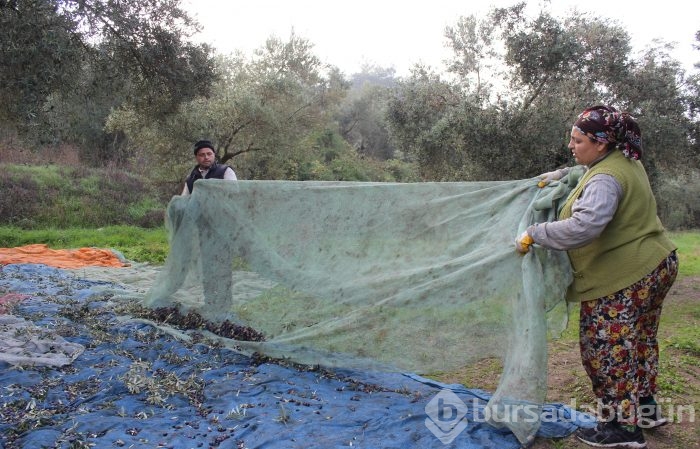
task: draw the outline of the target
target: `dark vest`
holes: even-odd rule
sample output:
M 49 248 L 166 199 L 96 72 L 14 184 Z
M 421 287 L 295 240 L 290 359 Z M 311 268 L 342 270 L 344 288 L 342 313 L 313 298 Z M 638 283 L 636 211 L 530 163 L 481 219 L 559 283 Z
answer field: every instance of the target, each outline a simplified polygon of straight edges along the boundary
M 220 164 L 215 164 L 211 166 L 204 179 L 223 179 L 224 174 L 229 166 Z M 197 164 L 194 168 L 186 180 L 186 183 L 191 194 L 193 192 L 194 182 L 198 180 L 203 178 L 201 174 Z

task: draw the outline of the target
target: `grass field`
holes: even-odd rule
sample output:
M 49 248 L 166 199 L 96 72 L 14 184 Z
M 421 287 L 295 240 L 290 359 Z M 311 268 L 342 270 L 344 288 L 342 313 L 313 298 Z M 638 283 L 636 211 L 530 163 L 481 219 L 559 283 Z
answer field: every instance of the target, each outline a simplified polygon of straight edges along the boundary
M 0 226 L 0 247 L 10 248 L 38 243 L 46 244 L 53 249 L 65 249 L 87 247 L 110 248 L 119 251 L 129 260 L 154 264 L 162 264 L 166 259 L 168 252 L 168 238 L 165 228 L 143 228 L 124 225 L 120 226 L 111 226 L 95 229 L 72 228 L 68 229 L 38 229 L 26 230 L 14 227 Z

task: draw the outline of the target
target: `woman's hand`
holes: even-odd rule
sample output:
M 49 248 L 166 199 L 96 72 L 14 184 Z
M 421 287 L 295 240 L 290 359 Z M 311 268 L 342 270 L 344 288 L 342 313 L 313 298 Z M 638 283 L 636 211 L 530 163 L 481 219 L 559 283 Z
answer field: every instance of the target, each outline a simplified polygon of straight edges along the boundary
M 553 181 L 560 180 L 563 176 L 562 170 L 556 170 L 554 171 L 544 173 L 539 176 L 540 180 L 538 183 L 538 187 L 542 188 L 549 184 L 549 183 Z
M 516 237 L 515 243 L 516 251 L 522 254 L 526 254 L 529 250 L 529 248 L 534 242 L 531 236 L 525 230 L 517 239 Z

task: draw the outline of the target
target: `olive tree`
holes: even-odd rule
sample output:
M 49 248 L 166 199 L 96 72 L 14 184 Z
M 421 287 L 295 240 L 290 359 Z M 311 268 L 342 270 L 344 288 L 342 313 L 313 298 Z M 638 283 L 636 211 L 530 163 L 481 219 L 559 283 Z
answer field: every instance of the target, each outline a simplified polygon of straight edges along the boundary
M 114 2 L 106 0 L 16 0 L 0 2 L 0 125 L 16 127 L 26 134 L 41 129 L 41 142 L 58 141 L 99 148 L 104 158 L 109 158 L 109 144 L 115 138 L 99 132 L 110 109 L 125 106 L 132 107 L 150 116 L 160 116 L 175 112 L 181 103 L 206 94 L 213 79 L 211 50 L 208 46 L 191 43 L 189 39 L 199 28 L 179 6 L 179 0 L 147 0 L 136 2 Z
M 531 18 L 524 13 L 524 3 L 507 8 L 493 8 L 486 19 L 461 18 L 455 27 L 445 29 L 449 46 L 455 54 L 447 67 L 452 78 L 432 79 L 414 75 L 397 89 L 389 116 L 392 133 L 398 140 L 397 146 L 415 154 L 424 172 L 440 179 L 508 179 L 532 176 L 568 162 L 569 153 L 566 149 L 571 123 L 583 108 L 598 103 L 610 103 L 635 106 L 628 88 L 635 80 L 630 51 L 630 36 L 618 25 L 605 20 L 583 19 L 574 13 L 562 20 L 544 11 Z M 435 94 L 449 90 L 449 97 Z M 431 95 L 416 96 L 416 92 L 425 92 Z
M 381 160 L 388 160 L 394 157 L 394 148 L 388 132 L 386 121 L 387 97 L 388 91 L 398 83 L 394 69 L 388 69 L 370 65 L 364 65 L 361 72 L 353 75 L 351 81 L 351 86 L 346 96 L 340 105 L 336 116 L 340 132 L 343 138 L 353 146 L 361 155 Z
M 123 108 L 114 112 L 110 117 L 108 129 L 113 132 L 123 132 L 134 147 L 148 147 L 160 170 L 164 170 L 162 177 L 169 179 L 177 178 L 193 158 L 189 148 L 194 141 L 204 138 L 214 141 L 219 162 L 235 165 L 237 174 L 244 179 L 291 178 L 299 160 L 309 156 L 316 149 L 309 136 L 323 131 L 329 123 L 333 111 L 347 89 L 347 83 L 336 68 L 326 66 L 312 53 L 312 46 L 307 40 L 292 34 L 287 42 L 273 36 L 249 59 L 241 54 L 219 57 L 216 70 L 217 79 L 209 96 L 202 96 L 182 104 L 177 113 L 158 120 L 150 119 L 131 108 Z

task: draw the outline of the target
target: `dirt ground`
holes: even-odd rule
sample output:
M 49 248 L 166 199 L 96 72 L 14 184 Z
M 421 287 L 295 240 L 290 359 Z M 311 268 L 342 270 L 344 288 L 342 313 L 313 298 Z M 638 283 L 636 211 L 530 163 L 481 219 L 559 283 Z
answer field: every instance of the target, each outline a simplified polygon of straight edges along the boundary
M 685 363 L 680 371 L 684 382 L 686 382 L 685 395 L 675 394 L 664 399 L 673 405 L 693 406 L 697 416 L 691 420 L 687 413 L 679 420 L 657 429 L 644 431 L 648 449 L 700 449 L 700 362 L 696 357 L 695 363 Z M 583 403 L 595 404 L 587 376 L 581 364 L 577 343 L 552 342 L 550 348 L 548 384 L 548 401 L 570 404 L 572 396 Z M 665 311 L 689 302 L 698 305 L 692 318 L 696 321 L 700 321 L 700 277 L 688 277 L 677 281 L 665 302 Z M 537 439 L 531 449 L 591 449 L 588 445 L 581 442 L 573 436 L 560 440 Z M 667 348 L 661 355 L 662 370 L 665 357 L 670 361 L 681 352 Z M 662 340 L 674 332 L 673 328 L 664 327 L 663 316 L 658 338 Z M 668 405 L 664 405 L 662 410 L 667 410 Z M 669 418 L 668 413 L 663 414 Z

